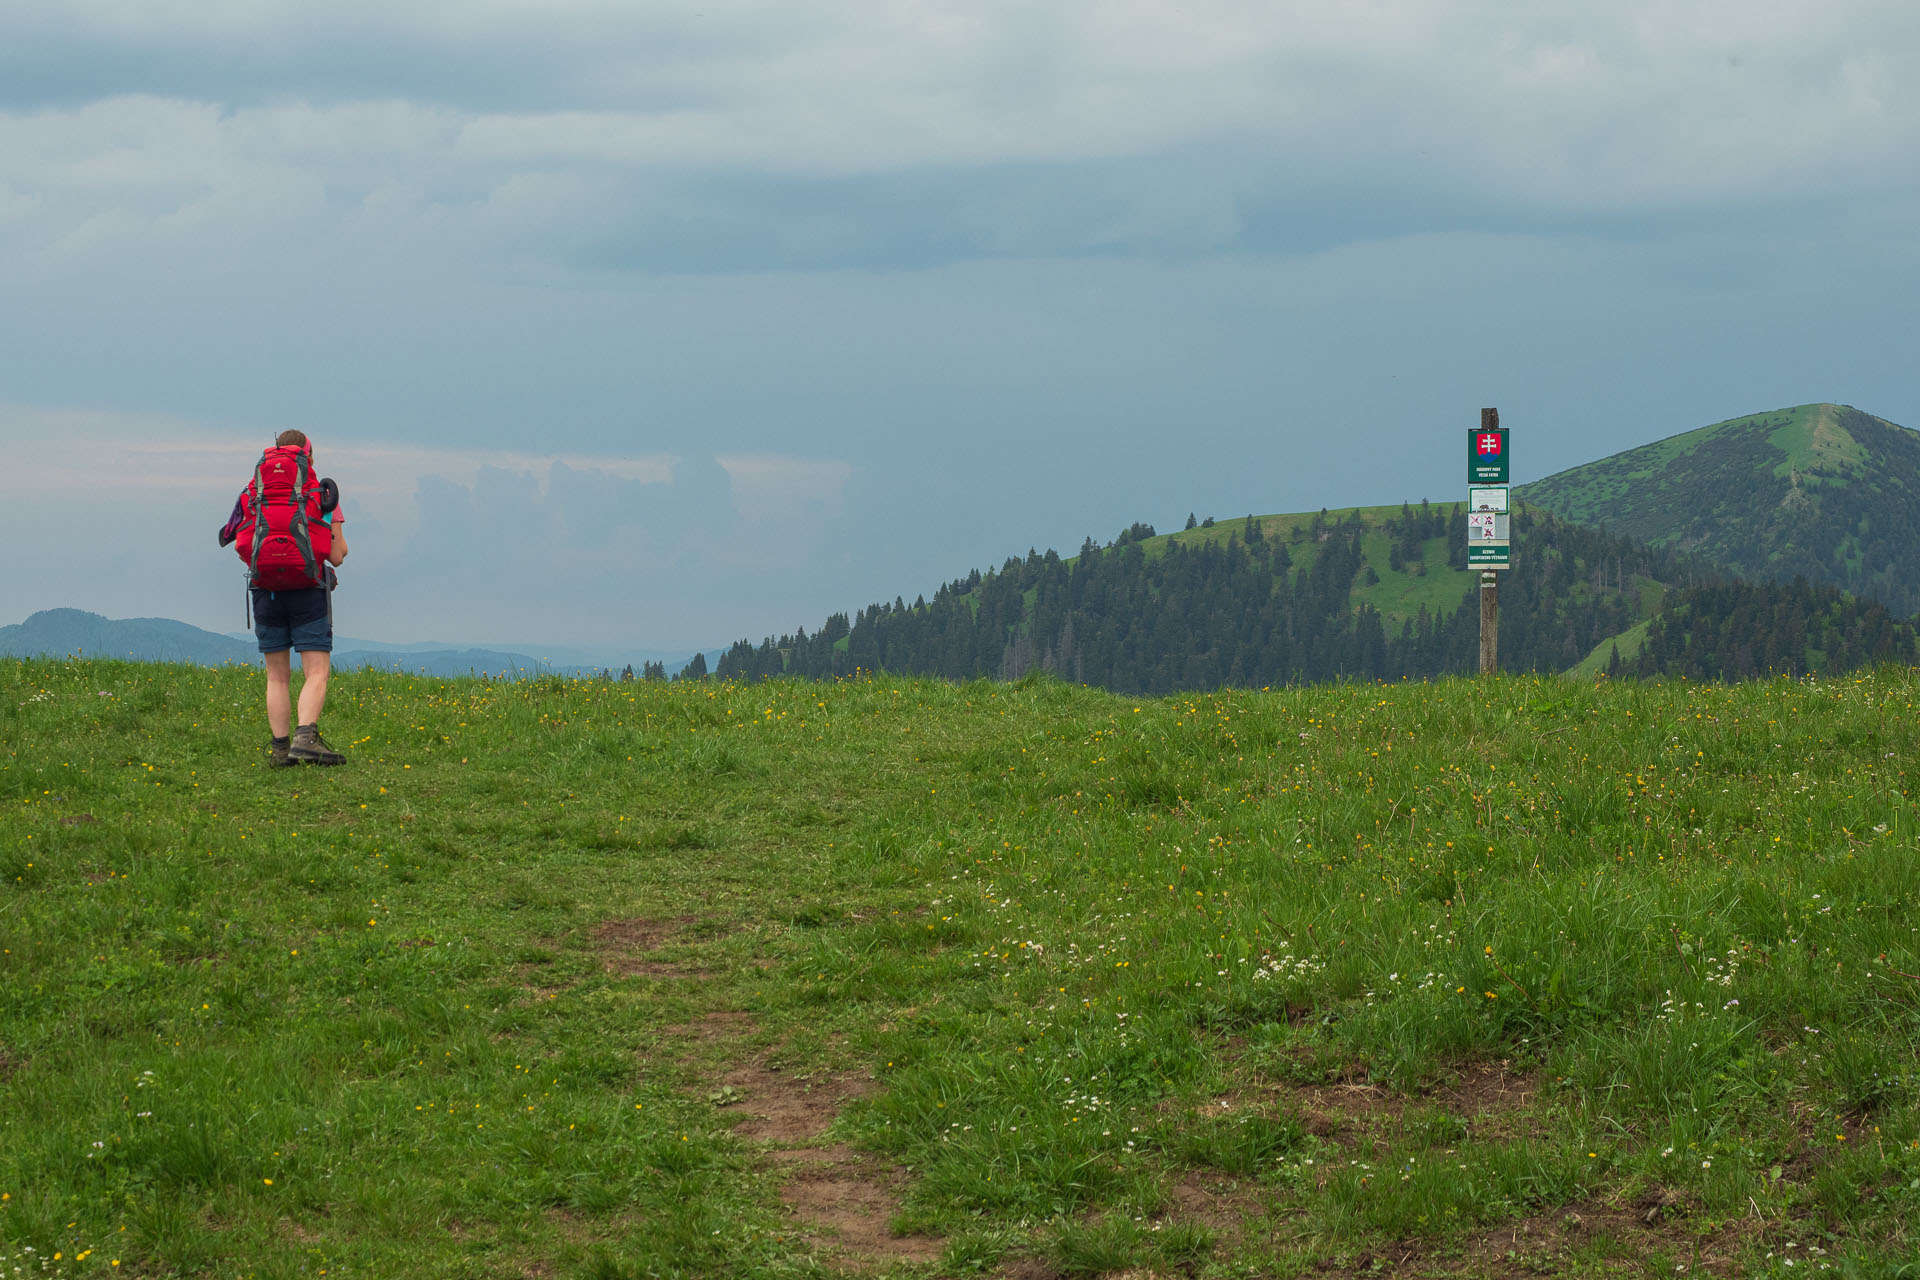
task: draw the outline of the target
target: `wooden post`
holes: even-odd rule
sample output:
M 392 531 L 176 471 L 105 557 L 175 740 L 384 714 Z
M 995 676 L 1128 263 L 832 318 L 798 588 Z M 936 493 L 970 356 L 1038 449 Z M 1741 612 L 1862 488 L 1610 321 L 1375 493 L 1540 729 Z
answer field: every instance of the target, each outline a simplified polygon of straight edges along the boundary
M 1479 671 L 1483 676 L 1497 672 L 1498 604 L 1498 591 L 1497 572 L 1485 569 L 1481 574 L 1480 597 L 1480 626 Z
M 1481 573 L 1479 671 L 1483 676 L 1497 673 L 1498 612 L 1498 584 L 1497 571 L 1484 569 Z M 1494 430 L 1498 428 L 1499 417 L 1497 408 L 1483 408 L 1481 412 L 1481 430 Z

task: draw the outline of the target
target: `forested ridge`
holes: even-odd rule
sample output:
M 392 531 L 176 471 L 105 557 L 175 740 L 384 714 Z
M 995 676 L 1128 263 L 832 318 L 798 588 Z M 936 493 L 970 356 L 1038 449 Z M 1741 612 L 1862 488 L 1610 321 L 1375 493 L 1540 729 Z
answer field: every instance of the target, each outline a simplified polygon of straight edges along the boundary
M 1164 538 L 1138 523 L 1104 546 L 1087 539 L 1075 557 L 1037 551 L 943 585 L 930 599 L 896 600 L 829 617 L 819 629 L 734 643 L 716 667 L 721 677 L 752 680 L 782 675 L 835 679 L 861 671 L 1010 680 L 1036 670 L 1122 692 L 1153 694 L 1223 686 L 1260 687 L 1351 678 L 1426 678 L 1474 671 L 1478 660 L 1477 576 L 1466 567 L 1464 508 L 1424 504 L 1302 517 L 1249 517 Z M 1564 672 L 1637 623 L 1647 623 L 1645 643 L 1612 662 L 1614 672 L 1740 677 L 1776 671 L 1834 670 L 1914 652 L 1914 630 L 1879 606 L 1824 589 L 1747 584 L 1680 553 L 1524 509 L 1514 513 L 1514 566 L 1501 574 L 1500 666 L 1509 671 Z M 1419 595 L 1423 579 L 1438 599 L 1397 614 L 1376 602 Z M 1668 598 L 1685 606 L 1684 622 L 1661 611 Z
M 1652 443 L 1521 486 L 1519 497 L 1564 518 L 1699 555 L 1743 579 L 1787 584 L 1797 577 L 1882 601 L 1898 617 L 1920 610 L 1920 434 L 1847 405 L 1817 404 L 1753 415 Z
M 817 630 L 735 643 L 717 666 L 719 675 L 750 680 L 785 674 L 822 678 L 875 670 L 946 677 L 1014 679 L 1035 669 L 1120 691 L 1148 694 L 1225 685 L 1258 687 L 1353 677 L 1387 679 L 1465 673 L 1478 665 L 1477 577 L 1466 569 L 1464 509 L 1425 504 L 1297 518 L 1251 517 L 1162 539 L 1138 523 L 1103 547 L 1088 539 L 1074 558 L 1036 551 L 944 585 L 928 600 L 883 602 L 830 618 Z M 1502 666 L 1511 670 L 1565 670 L 1606 639 L 1644 619 L 1662 584 L 1701 576 L 1684 556 L 1524 510 L 1514 517 L 1520 553 L 1502 579 Z M 1375 602 L 1419 591 L 1423 578 L 1435 586 L 1417 606 L 1396 615 Z

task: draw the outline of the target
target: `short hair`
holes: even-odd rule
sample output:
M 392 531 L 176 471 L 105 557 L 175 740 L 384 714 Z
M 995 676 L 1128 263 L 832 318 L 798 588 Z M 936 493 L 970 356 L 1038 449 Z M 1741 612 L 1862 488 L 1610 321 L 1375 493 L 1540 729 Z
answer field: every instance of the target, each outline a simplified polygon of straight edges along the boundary
M 289 429 L 281 432 L 276 438 L 276 447 L 283 447 L 290 446 L 305 447 L 309 445 L 308 437 L 301 431 L 296 429 Z

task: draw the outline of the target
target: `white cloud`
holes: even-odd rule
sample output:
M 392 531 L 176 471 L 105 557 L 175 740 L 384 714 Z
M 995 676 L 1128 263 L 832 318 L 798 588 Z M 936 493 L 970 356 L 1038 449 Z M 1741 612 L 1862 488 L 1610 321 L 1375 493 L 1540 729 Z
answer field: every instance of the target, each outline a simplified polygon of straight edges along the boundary
M 351 554 L 343 579 L 359 609 L 356 633 L 418 639 L 423 615 L 436 621 L 435 635 L 526 635 L 536 619 L 553 634 L 581 635 L 647 620 L 664 648 L 710 641 L 697 618 L 644 613 L 644 601 L 673 600 L 684 610 L 689 596 L 774 572 L 792 572 L 819 551 L 853 468 L 830 460 L 759 454 L 715 460 L 538 454 L 489 449 L 437 449 L 316 439 L 317 469 L 338 479 Z M 179 418 L 0 404 L 0 434 L 10 465 L 0 472 L 0 496 L 15 527 L 28 531 L 25 554 L 8 558 L 0 572 L 0 596 L 24 615 L 38 608 L 75 604 L 118 616 L 154 613 L 230 630 L 219 601 L 238 592 L 231 552 L 217 550 L 213 539 L 268 432 L 227 431 Z
M 9 465 L 0 471 L 0 498 L 84 501 L 89 494 L 117 501 L 153 488 L 206 499 L 233 495 L 244 486 L 250 464 L 276 432 L 224 430 L 176 416 L 75 409 L 54 409 L 0 403 L 0 439 L 6 442 Z M 313 444 L 319 471 L 337 473 L 365 500 L 404 501 L 428 475 L 470 486 L 484 470 L 534 475 L 534 491 L 544 497 L 551 468 L 558 466 L 644 484 L 669 484 L 674 474 L 674 458 L 664 455 L 629 458 L 484 449 L 429 448 L 317 438 Z

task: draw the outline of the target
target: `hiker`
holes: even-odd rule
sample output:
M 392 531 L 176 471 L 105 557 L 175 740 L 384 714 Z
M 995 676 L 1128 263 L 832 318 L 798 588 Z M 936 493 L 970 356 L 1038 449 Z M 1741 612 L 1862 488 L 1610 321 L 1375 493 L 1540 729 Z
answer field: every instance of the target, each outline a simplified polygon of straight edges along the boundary
M 266 669 L 271 768 L 300 764 L 339 765 L 347 760 L 320 737 L 319 722 L 328 686 L 333 638 L 331 595 L 336 569 L 348 555 L 334 481 L 314 476 L 311 445 L 303 431 L 287 430 L 263 453 L 250 486 L 242 492 L 218 538 L 222 548 L 233 542 L 248 568 L 249 616 Z M 299 652 L 303 680 L 298 702 L 299 721 L 293 721 L 290 687 L 292 652 Z

